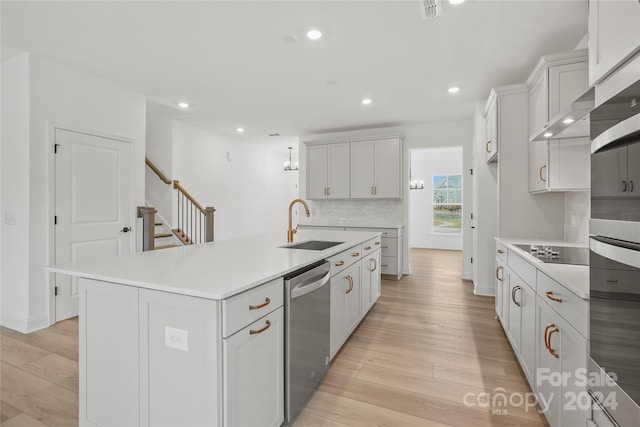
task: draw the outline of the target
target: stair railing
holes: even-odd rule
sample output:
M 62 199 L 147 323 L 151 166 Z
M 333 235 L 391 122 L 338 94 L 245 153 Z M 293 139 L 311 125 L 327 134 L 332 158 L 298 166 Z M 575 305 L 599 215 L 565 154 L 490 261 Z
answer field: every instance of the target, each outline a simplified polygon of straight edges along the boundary
M 184 244 L 195 244 L 214 241 L 214 215 L 215 209 L 212 207 L 204 207 L 198 203 L 188 191 L 181 186 L 178 180 L 173 180 L 173 188 L 178 190 L 178 229 L 173 231 Z
M 173 183 L 173 188 L 177 190 L 177 201 L 178 209 L 177 228 L 172 230 L 181 242 L 186 245 L 195 244 L 214 241 L 214 216 L 215 208 L 211 207 L 204 207 L 199 203 L 195 199 L 185 188 L 181 186 L 178 180 L 172 181 L 168 178 L 147 158 L 145 158 L 145 163 L 164 183 L 169 184 Z M 154 250 L 154 245 L 153 237 L 155 234 L 155 216 L 156 210 L 151 207 L 138 207 L 138 217 L 143 217 L 143 250 Z M 150 213 L 152 209 L 154 214 Z

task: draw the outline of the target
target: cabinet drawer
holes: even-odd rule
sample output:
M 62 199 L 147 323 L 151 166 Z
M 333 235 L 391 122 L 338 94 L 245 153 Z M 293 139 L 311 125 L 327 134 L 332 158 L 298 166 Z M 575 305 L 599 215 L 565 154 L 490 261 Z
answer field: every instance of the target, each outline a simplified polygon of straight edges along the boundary
M 544 300 L 561 316 L 566 320 L 584 337 L 588 337 L 589 307 L 588 302 L 579 297 L 551 278 L 537 270 L 537 294 Z
M 397 237 L 403 234 L 400 232 L 399 234 L 398 229 L 390 228 L 389 229 L 385 228 L 374 228 L 348 227 L 349 230 L 356 231 L 362 231 L 377 232 L 381 233 L 382 237 L 393 237 L 393 238 Z
M 380 255 L 390 257 L 397 257 L 397 244 L 398 242 L 396 238 L 388 238 L 382 237 L 381 242 L 381 249 L 382 251 Z
M 396 275 L 398 274 L 398 265 L 397 257 L 392 257 L 382 256 L 380 264 L 381 268 L 381 274 Z
M 331 276 L 333 276 L 351 265 L 355 262 L 360 260 L 362 256 L 362 249 L 361 245 L 358 245 L 340 253 L 329 258 L 331 265 Z
M 362 244 L 362 257 L 363 257 L 381 248 L 381 240 L 380 236 L 370 240 Z
M 223 337 L 227 337 L 274 310 L 283 305 L 284 293 L 284 285 L 283 278 L 278 278 L 233 297 L 226 299 L 222 301 L 223 331 Z
M 497 241 L 496 242 L 496 256 L 505 261 L 507 261 L 507 257 L 508 251 L 507 247 L 503 244 Z
M 521 257 L 513 251 L 509 251 L 508 258 L 508 265 L 513 272 L 514 272 L 530 286 L 535 290 L 536 288 L 536 268 Z

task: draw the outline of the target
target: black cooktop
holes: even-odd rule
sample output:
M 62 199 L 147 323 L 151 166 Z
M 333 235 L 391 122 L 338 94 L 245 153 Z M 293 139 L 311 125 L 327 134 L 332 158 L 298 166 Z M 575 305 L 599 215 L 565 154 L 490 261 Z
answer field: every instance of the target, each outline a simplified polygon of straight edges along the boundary
M 515 246 L 521 249 L 542 261 L 546 263 L 585 265 L 589 265 L 589 249 L 581 247 L 548 246 L 546 245 L 524 245 L 516 244 Z

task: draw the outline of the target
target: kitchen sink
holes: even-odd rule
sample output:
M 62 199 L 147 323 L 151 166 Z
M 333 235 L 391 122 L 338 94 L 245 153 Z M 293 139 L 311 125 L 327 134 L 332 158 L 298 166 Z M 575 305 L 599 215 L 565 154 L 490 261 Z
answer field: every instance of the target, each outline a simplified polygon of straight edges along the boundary
M 345 242 L 322 241 L 316 240 L 311 240 L 309 241 L 282 246 L 280 248 L 293 249 L 315 250 L 319 251 L 327 249 Z

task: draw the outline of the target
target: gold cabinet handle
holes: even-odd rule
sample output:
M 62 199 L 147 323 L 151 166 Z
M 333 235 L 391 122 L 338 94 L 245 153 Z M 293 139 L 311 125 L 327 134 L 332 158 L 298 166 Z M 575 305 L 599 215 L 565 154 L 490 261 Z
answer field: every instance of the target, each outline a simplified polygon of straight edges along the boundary
M 259 334 L 265 331 L 271 326 L 271 323 L 268 319 L 266 322 L 266 326 L 258 330 L 250 330 L 250 335 Z
M 371 186 L 371 194 L 374 195 L 375 194 L 374 191 L 374 186 Z
M 561 303 L 564 301 L 562 299 L 553 297 L 553 295 L 554 295 L 552 291 L 547 291 L 546 294 L 547 298 L 556 302 Z
M 344 261 L 339 261 L 335 263 L 335 266 L 340 266 L 344 265 Z
M 373 248 L 370 246 L 368 246 L 363 249 L 367 250 L 371 250 Z
M 549 329 L 555 327 L 555 325 L 554 324 L 550 324 L 545 327 L 544 335 L 545 346 L 548 350 L 549 349 L 548 334 Z
M 371 261 L 373 265 L 371 269 L 369 270 L 372 272 L 377 270 L 377 259 L 373 258 L 371 258 L 370 261 Z
M 515 294 L 517 291 L 523 289 L 519 286 L 514 286 L 511 293 L 512 300 L 516 305 L 520 307 L 521 305 L 521 303 L 515 300 Z
M 352 257 L 356 257 L 360 256 L 360 253 L 358 252 L 356 252 L 352 254 Z
M 499 273 L 504 271 L 504 267 L 500 266 L 499 265 L 496 269 L 496 279 L 501 282 L 502 282 L 504 281 L 504 277 L 499 274 Z
M 375 242 L 374 245 L 380 245 L 380 242 Z
M 350 276 L 346 276 L 346 278 L 349 282 L 350 285 L 348 291 L 347 289 L 346 294 L 350 293 L 353 290 L 354 284 L 353 278 Z
M 504 254 L 504 251 L 500 249 L 499 250 L 498 248 L 497 253 L 502 254 Z
M 249 306 L 249 310 L 253 310 L 260 309 L 266 306 L 271 302 L 270 298 L 266 297 L 268 298 L 265 298 L 265 302 L 259 305 L 251 305 Z
M 553 333 L 559 332 L 559 329 L 555 327 L 555 324 L 554 327 L 549 331 L 548 340 L 548 347 L 547 347 L 551 355 L 552 355 L 556 358 L 559 358 L 559 356 L 556 352 L 556 350 L 551 347 L 551 340 Z
M 541 180 L 541 181 L 546 182 L 546 180 L 542 175 L 543 170 L 548 167 L 546 165 L 542 165 L 544 166 L 541 166 L 539 172 L 539 176 Z
M 377 195 L 377 186 L 374 186 L 374 194 Z
M 487 141 L 486 145 L 486 149 L 487 153 L 490 153 L 491 152 L 491 148 L 490 148 L 492 141 L 490 140 L 488 141 Z

